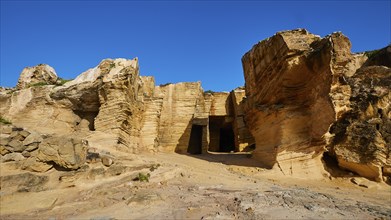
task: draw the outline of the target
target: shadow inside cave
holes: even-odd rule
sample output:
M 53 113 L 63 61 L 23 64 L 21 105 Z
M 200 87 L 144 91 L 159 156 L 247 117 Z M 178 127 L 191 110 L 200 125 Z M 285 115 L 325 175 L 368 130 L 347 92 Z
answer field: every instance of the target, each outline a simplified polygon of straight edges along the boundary
M 231 165 L 249 167 L 267 168 L 266 166 L 259 161 L 255 160 L 256 159 L 251 158 L 251 153 L 249 152 L 226 153 L 224 152 L 206 152 L 208 153 L 198 154 L 184 154 L 184 155 L 195 158 L 208 161 L 214 163 L 221 163 L 227 165 Z

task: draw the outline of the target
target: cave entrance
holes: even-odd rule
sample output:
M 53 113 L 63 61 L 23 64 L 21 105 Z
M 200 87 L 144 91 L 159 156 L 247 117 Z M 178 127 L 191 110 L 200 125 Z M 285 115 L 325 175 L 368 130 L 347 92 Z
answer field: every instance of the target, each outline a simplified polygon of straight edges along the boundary
M 84 120 L 88 122 L 88 129 L 91 131 L 95 131 L 95 119 L 99 112 L 100 111 L 82 111 L 74 110 L 73 112 L 80 117 L 81 120 Z
M 202 140 L 203 126 L 199 125 L 192 125 L 190 137 L 188 147 L 187 152 L 191 154 L 201 154 L 202 152 Z
M 210 116 L 209 119 L 209 132 L 210 136 L 209 151 L 218 152 L 230 152 L 235 150 L 235 138 L 232 123 L 232 121 L 230 117 L 222 116 Z

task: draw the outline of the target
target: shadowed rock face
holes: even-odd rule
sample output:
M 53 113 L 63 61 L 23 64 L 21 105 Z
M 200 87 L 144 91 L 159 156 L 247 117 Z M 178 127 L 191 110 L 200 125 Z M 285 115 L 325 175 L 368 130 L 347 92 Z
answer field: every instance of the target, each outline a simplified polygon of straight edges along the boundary
M 350 109 L 345 112 L 334 122 L 330 128 L 331 137 L 329 148 L 337 158 L 339 166 L 356 172 L 362 176 L 378 181 L 382 181 L 382 170 L 391 167 L 390 155 L 391 147 L 391 135 L 390 104 L 391 96 L 390 92 L 391 86 L 391 70 L 383 66 L 371 66 L 359 69 L 354 76 L 347 78 L 346 82 L 351 91 L 348 105 Z M 390 175 L 389 173 L 384 175 Z

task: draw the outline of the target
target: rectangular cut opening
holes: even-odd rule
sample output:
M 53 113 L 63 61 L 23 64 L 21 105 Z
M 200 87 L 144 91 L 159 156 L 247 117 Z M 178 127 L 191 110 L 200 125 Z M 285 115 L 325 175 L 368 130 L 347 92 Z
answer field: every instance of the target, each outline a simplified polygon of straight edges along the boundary
M 201 154 L 202 152 L 202 140 L 203 126 L 199 125 L 192 125 L 190 137 L 189 141 L 188 148 L 187 152 L 191 154 Z
M 214 152 L 230 152 L 235 150 L 235 141 L 233 128 L 231 119 L 229 121 L 229 117 L 223 116 L 210 116 L 209 119 L 209 132 L 210 138 L 209 149 L 207 150 Z

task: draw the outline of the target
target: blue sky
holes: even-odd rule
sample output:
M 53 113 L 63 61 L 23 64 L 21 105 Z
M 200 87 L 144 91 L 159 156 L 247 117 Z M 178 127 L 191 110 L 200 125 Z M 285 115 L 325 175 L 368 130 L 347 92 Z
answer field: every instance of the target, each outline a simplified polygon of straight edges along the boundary
M 141 75 L 154 75 L 157 84 L 191 81 L 201 81 L 204 90 L 228 91 L 244 84 L 241 57 L 257 42 L 273 35 L 277 31 L 299 28 L 304 28 L 322 37 L 335 31 L 342 31 L 352 42 L 354 52 L 377 49 L 388 45 L 391 41 L 391 6 L 390 1 L 368 1 L 1 1 L 1 61 L 0 86 L 15 87 L 20 73 L 24 67 L 45 63 L 53 66 L 59 76 L 67 79 L 74 78 L 84 71 L 97 65 L 104 58 L 139 58 Z

